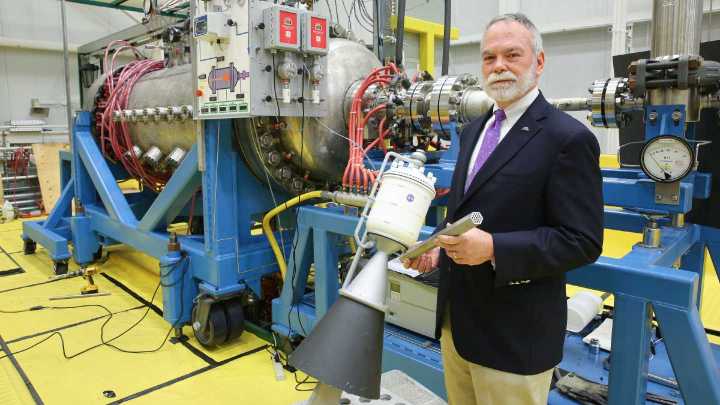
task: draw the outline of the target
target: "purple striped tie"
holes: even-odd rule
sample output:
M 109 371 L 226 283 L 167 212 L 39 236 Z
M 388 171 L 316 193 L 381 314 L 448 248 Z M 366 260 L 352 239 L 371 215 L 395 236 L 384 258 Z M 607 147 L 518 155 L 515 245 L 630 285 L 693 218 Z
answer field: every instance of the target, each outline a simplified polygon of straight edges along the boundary
M 501 109 L 499 109 L 494 112 L 495 119 L 493 123 L 487 130 L 483 139 L 481 147 L 474 163 L 473 167 L 466 180 L 465 189 L 466 193 L 474 178 L 485 163 L 498 144 L 500 136 L 500 130 L 503 122 L 506 118 L 506 113 Z

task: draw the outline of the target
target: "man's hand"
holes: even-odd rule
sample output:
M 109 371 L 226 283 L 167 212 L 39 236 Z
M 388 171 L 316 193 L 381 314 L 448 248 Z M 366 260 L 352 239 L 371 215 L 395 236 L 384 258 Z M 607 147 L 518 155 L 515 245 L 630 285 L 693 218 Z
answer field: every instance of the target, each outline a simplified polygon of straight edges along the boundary
M 440 247 L 436 247 L 416 258 L 411 260 L 404 260 L 403 264 L 405 268 L 412 268 L 417 270 L 422 273 L 428 272 L 432 270 L 438 266 L 440 250 Z
M 494 259 L 494 248 L 492 236 L 488 233 L 477 228 L 473 228 L 458 237 L 441 235 L 437 239 L 437 244 L 444 249 L 449 257 L 456 263 L 464 265 L 478 265 Z

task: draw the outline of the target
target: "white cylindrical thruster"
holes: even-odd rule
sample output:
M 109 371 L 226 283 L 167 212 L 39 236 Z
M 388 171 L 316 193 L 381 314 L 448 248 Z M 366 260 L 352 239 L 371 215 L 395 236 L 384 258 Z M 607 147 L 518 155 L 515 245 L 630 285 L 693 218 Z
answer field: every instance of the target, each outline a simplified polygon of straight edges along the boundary
M 390 169 L 382 175 L 377 195 L 368 216 L 367 225 L 367 235 L 377 235 L 399 243 L 406 249 L 417 241 L 421 228 L 425 221 L 426 214 L 435 195 L 434 185 L 436 180 L 431 173 L 425 174 L 423 168 L 414 166 L 402 161 L 395 161 Z

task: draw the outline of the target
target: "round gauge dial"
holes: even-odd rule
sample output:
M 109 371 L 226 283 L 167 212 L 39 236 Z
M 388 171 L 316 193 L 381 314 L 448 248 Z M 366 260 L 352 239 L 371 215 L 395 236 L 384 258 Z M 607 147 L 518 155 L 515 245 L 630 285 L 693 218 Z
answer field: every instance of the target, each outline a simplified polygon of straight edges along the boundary
M 683 178 L 689 174 L 694 166 L 695 158 L 693 148 L 683 139 L 675 136 L 663 135 L 652 139 L 645 144 L 641 152 L 640 162 L 642 169 L 647 176 L 659 182 L 669 183 L 677 181 Z

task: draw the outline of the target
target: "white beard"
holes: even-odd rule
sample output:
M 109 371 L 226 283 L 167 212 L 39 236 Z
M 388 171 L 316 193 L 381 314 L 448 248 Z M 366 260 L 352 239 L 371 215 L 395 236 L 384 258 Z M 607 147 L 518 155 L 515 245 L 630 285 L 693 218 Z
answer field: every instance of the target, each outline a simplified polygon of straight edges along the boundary
M 536 85 L 536 63 L 534 63 L 529 70 L 519 78 L 515 76 L 512 72 L 508 71 L 499 74 L 491 73 L 485 80 L 484 89 L 487 94 L 497 102 L 504 103 L 510 103 L 520 98 Z M 512 80 L 512 82 L 494 83 L 502 80 Z

